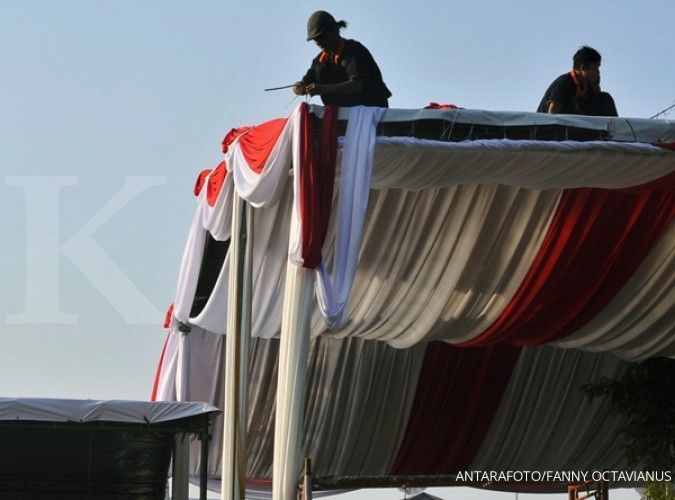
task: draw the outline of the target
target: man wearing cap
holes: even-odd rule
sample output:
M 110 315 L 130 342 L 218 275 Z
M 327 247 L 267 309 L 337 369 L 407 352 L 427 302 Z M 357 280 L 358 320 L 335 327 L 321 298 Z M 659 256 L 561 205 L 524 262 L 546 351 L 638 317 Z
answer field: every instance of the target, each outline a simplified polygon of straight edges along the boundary
M 331 14 L 325 11 L 316 11 L 309 17 L 307 25 L 307 40 L 313 40 L 322 50 L 312 62 L 311 66 L 301 81 L 296 83 L 293 90 L 298 95 L 320 95 L 324 104 L 349 107 L 358 105 L 382 107 L 388 107 L 388 98 L 392 95 L 384 83 L 378 66 L 367 48 L 357 41 L 349 39 L 345 39 L 340 36 L 340 29 L 346 27 L 346 21 L 337 22 Z
M 608 93 L 600 90 L 600 73 L 601 55 L 594 49 L 584 45 L 573 55 L 573 70 L 560 76 L 549 86 L 542 99 L 537 110 L 542 113 L 587 115 L 596 116 L 617 116 L 617 112 L 613 97 Z

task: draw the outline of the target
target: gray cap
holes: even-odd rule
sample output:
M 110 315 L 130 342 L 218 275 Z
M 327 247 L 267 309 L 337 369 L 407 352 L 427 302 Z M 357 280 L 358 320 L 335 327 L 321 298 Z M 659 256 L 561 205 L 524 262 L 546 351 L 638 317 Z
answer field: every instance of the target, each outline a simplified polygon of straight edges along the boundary
M 307 41 L 313 40 L 326 31 L 332 29 L 337 24 L 333 16 L 329 13 L 325 11 L 320 10 L 313 13 L 309 18 L 307 24 Z

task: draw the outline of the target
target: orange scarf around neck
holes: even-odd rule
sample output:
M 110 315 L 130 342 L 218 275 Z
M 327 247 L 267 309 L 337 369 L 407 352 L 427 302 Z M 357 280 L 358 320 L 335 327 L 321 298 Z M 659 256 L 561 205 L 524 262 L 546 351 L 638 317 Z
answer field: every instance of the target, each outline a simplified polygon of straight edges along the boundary
M 319 62 L 324 63 L 330 60 L 332 54 L 334 64 L 338 64 L 344 49 L 345 44 L 346 40 L 340 36 L 340 38 L 337 49 L 334 53 L 330 53 L 326 50 L 322 51 L 319 57 Z
M 569 73 L 575 85 L 576 89 L 576 98 L 585 97 L 588 92 L 588 87 L 585 81 L 577 75 L 574 69 Z

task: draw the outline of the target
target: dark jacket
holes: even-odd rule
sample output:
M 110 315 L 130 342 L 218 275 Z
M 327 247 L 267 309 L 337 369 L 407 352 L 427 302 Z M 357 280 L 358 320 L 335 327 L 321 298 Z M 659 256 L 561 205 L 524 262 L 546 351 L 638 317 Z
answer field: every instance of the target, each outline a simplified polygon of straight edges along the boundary
M 302 79 L 304 83 L 330 84 L 343 83 L 355 77 L 362 78 L 364 83 L 363 88 L 360 92 L 352 94 L 322 94 L 321 99 L 325 105 L 350 106 L 363 105 L 367 106 L 388 107 L 388 98 L 392 95 L 383 81 L 379 67 L 366 47 L 354 40 L 345 40 L 341 53 L 333 54 L 322 52 L 312 61 L 312 65 Z
M 615 104 L 611 95 L 606 92 L 595 92 L 590 89 L 580 92 L 577 91 L 577 87 L 570 73 L 565 73 L 554 80 L 544 94 L 537 110 L 539 112 L 546 113 L 548 110 L 549 102 L 554 101 L 561 105 L 560 114 L 571 114 L 595 116 L 618 116 Z

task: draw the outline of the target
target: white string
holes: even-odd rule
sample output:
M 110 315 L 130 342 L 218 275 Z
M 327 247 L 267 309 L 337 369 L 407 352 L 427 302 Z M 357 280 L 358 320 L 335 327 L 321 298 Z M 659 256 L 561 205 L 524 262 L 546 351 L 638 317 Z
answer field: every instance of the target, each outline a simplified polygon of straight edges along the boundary
M 289 102 L 288 103 L 284 108 L 286 110 L 290 105 L 294 103 L 297 98 L 298 100 L 299 95 L 295 95 L 295 97 Z

